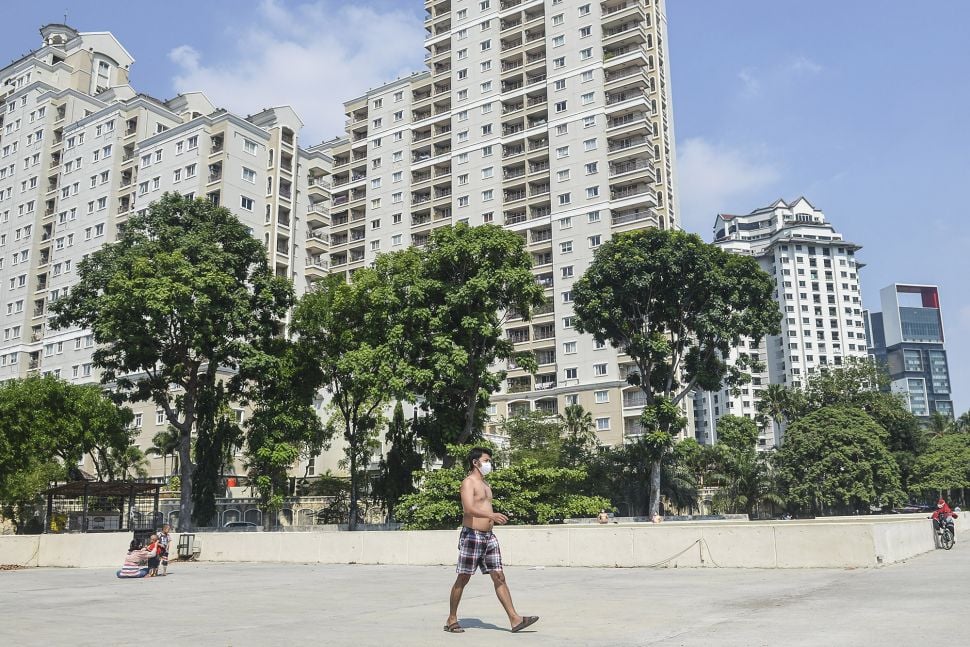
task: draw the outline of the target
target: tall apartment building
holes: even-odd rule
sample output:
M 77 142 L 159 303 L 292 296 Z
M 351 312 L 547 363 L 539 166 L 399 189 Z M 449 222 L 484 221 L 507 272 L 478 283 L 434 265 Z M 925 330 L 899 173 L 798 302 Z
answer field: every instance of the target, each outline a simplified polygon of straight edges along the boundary
M 905 396 L 909 410 L 915 415 L 925 419 L 937 412 L 949 417 L 954 416 L 942 315 L 938 287 L 931 285 L 894 284 L 881 289 L 880 294 L 882 312 L 865 312 L 869 354 L 888 369 L 891 381 L 890 389 Z
M 50 373 L 72 382 L 97 382 L 100 374 L 92 364 L 93 338 L 89 331 L 79 329 L 53 330 L 48 327 L 49 305 L 65 294 L 76 281 L 79 259 L 114 239 L 131 214 L 142 212 L 167 190 L 204 198 L 230 208 L 267 247 L 270 263 L 278 275 L 291 277 L 301 292 L 323 269 L 316 232 L 327 225 L 324 204 L 328 197 L 329 158 L 323 152 L 300 150 L 297 135 L 303 123 L 289 107 L 272 108 L 244 118 L 217 108 L 201 93 L 189 93 L 164 101 L 136 92 L 127 82 L 133 58 L 109 32 L 81 33 L 68 26 L 54 24 L 41 28 L 42 46 L 0 70 L 3 92 L 0 119 L 0 372 L 0 380 Z M 135 408 L 140 447 L 150 447 L 152 436 L 168 424 L 152 404 Z
M 821 367 L 842 365 L 846 358 L 867 356 L 867 346 L 858 272 L 864 266 L 854 256 L 861 246 L 844 240 L 827 220 L 823 212 L 801 197 L 789 203 L 780 200 L 745 215 L 718 214 L 714 228 L 714 244 L 731 253 L 751 255 L 775 281 L 775 296 L 782 314 L 781 334 L 767 337 L 758 344 L 746 341 L 731 353 L 734 358 L 740 351 L 756 356 L 764 366 L 764 371 L 752 373 L 752 381 L 736 395 L 726 388 L 713 392 L 703 391 L 696 394 L 694 400 L 695 433 L 699 442 L 710 444 L 717 441 L 717 422 L 725 414 L 755 419 L 762 392 L 769 383 L 801 388 L 809 375 Z M 777 423 L 770 421 L 760 432 L 759 447 L 769 449 L 781 442 L 783 430 Z
M 625 435 L 638 434 L 642 396 L 624 382 L 628 363 L 611 348 L 597 346 L 590 336 L 575 333 L 571 285 L 586 269 L 596 248 L 617 232 L 649 227 L 677 228 L 671 100 L 664 0 L 426 0 L 426 70 L 384 85 L 346 103 L 346 136 L 315 148 L 333 157 L 333 195 L 328 256 L 330 271 L 349 273 L 372 262 L 378 253 L 426 243 L 433 228 L 457 223 L 501 225 L 523 236 L 534 262 L 536 278 L 546 289 L 547 301 L 529 322 L 513 318 L 506 330 L 519 349 L 535 351 L 541 368 L 535 377 L 512 364 L 504 390 L 492 397 L 490 432 L 501 417 L 523 411 L 561 412 L 566 405 L 577 402 L 592 412 L 603 444 L 622 443 Z

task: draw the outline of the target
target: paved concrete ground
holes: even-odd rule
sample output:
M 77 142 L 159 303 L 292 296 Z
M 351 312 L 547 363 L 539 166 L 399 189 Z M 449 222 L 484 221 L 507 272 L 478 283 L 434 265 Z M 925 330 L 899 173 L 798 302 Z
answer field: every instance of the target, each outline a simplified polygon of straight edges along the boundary
M 240 564 L 174 564 L 167 578 L 121 581 L 108 569 L 33 569 L 0 573 L 0 645 L 118 645 L 143 644 L 232 646 L 317 644 L 394 647 L 410 645 L 531 645 L 794 646 L 915 645 L 933 640 L 932 627 L 957 624 L 970 604 L 970 554 L 961 543 L 950 552 L 940 551 L 878 570 L 805 570 L 509 568 L 507 575 L 519 613 L 541 615 L 539 623 L 519 634 L 511 634 L 487 577 L 475 575 L 467 588 L 459 616 L 467 632 L 457 636 L 442 632 L 453 571 L 444 567 Z

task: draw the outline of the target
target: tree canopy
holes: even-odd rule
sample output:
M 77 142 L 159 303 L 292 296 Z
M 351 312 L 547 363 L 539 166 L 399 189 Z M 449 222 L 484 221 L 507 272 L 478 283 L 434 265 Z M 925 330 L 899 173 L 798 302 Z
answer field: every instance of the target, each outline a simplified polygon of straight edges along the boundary
M 95 365 L 103 369 L 102 381 L 131 401 L 153 401 L 180 435 L 179 458 L 181 489 L 179 530 L 192 528 L 194 465 L 189 449 L 193 428 L 199 436 L 201 450 L 222 456 L 226 447 L 213 445 L 217 413 L 226 403 L 216 401 L 220 369 L 235 370 L 249 342 L 280 333 L 281 320 L 292 302 L 292 288 L 287 279 L 275 276 L 268 265 L 266 249 L 230 211 L 206 201 L 167 192 L 144 212 L 130 217 L 118 240 L 90 254 L 78 264 L 79 281 L 67 296 L 54 304 L 53 327 L 81 326 L 92 330 L 97 347 L 93 356 Z M 239 389 L 227 379 L 224 397 L 233 398 Z M 210 466 L 220 462 L 202 455 L 200 462 Z
M 790 505 L 818 515 L 838 509 L 868 511 L 870 505 L 893 505 L 904 500 L 897 463 L 887 448 L 888 433 L 860 409 L 843 405 L 824 407 L 796 420 L 787 429 L 784 443 L 777 454 L 778 476 Z
M 772 297 L 773 282 L 753 258 L 728 253 L 715 246 L 704 243 L 698 236 L 676 231 L 652 229 L 618 235 L 597 249 L 592 265 L 573 287 L 577 331 L 591 333 L 599 342 L 608 342 L 631 358 L 637 369 L 629 374 L 628 382 L 641 388 L 647 399 L 640 421 L 646 431 L 644 442 L 651 454 L 651 515 L 658 513 L 662 462 L 686 421 L 680 410 L 681 401 L 696 388 L 716 390 L 724 383 L 735 386 L 748 380 L 747 370 L 756 364 L 748 354 L 741 353 L 733 363 L 726 360 L 744 336 L 758 342 L 764 335 L 776 332 L 781 316 Z
M 399 309 L 394 318 L 410 332 L 408 353 L 412 367 L 409 390 L 421 398 L 422 405 L 430 414 L 419 430 L 431 450 L 448 462 L 452 459 L 445 450 L 447 443 L 467 443 L 480 433 L 489 396 L 500 388 L 505 373 L 491 371 L 496 360 L 513 360 L 520 366 L 529 369 L 535 366 L 531 353 L 516 352 L 503 330 L 502 323 L 513 315 L 528 319 L 532 309 L 544 303 L 543 291 L 531 271 L 532 263 L 521 236 L 498 226 L 488 225 L 475 227 L 460 224 L 434 230 L 425 249 L 413 249 L 377 257 L 376 268 L 378 275 L 394 290 Z
M 543 524 L 571 517 L 593 517 L 603 508 L 611 509 L 609 499 L 579 493 L 587 476 L 585 470 L 542 466 L 529 458 L 511 466 L 499 465 L 487 479 L 493 493 L 493 509 L 509 516 L 509 524 Z M 453 467 L 416 473 L 420 486 L 418 492 L 404 496 L 399 502 L 397 516 L 407 529 L 446 529 L 461 526 L 462 512 L 459 493 L 461 482 L 467 475 L 462 459 L 471 447 L 453 445 L 450 449 L 456 463 Z M 493 455 L 493 465 L 497 457 Z

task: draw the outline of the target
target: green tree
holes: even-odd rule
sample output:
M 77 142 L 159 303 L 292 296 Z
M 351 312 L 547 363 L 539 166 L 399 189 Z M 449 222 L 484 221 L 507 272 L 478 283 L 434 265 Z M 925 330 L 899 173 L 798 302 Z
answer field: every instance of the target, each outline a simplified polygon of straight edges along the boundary
M 540 411 L 529 411 L 531 412 L 513 416 L 503 421 L 502 426 L 505 434 L 509 440 L 509 452 L 512 465 L 525 460 L 531 460 L 543 466 L 556 466 L 560 464 L 564 430 L 562 422 L 558 417 L 553 417 Z
M 821 514 L 840 508 L 844 510 L 867 510 L 871 504 L 892 505 L 903 500 L 897 463 L 887 448 L 888 433 L 858 408 L 843 405 L 824 407 L 793 422 L 787 429 L 784 443 L 777 453 L 777 473 L 788 503 L 797 508 Z
M 936 438 L 947 434 L 954 433 L 956 429 L 956 424 L 952 417 L 944 414 L 938 411 L 934 411 L 930 415 L 928 420 L 925 425 L 927 434 L 932 438 Z
M 498 467 L 487 479 L 493 493 L 493 509 L 509 516 L 509 524 L 543 524 L 571 517 L 593 517 L 602 509 L 611 507 L 608 499 L 579 493 L 587 477 L 585 470 L 542 466 L 532 460 L 526 459 L 516 464 Z M 398 506 L 398 519 L 404 523 L 407 529 L 442 529 L 459 527 L 462 521 L 462 511 L 459 493 L 460 484 L 468 473 L 461 462 L 470 447 L 452 446 L 450 450 L 457 463 L 452 467 L 418 473 L 419 485 L 418 492 L 403 497 Z
M 352 283 L 346 283 L 341 276 L 333 275 L 319 282 L 317 287 L 302 298 L 295 311 L 293 326 L 320 372 L 313 387 L 324 387 L 331 397 L 331 405 L 336 413 L 328 424 L 342 432 L 351 482 L 349 509 L 349 528 L 357 528 L 360 487 L 366 472 L 369 457 L 374 450 L 382 410 L 391 397 L 404 392 L 408 367 L 407 356 L 398 352 L 408 339 L 404 326 L 391 320 L 397 307 L 391 288 L 373 269 L 365 268 L 355 272 Z
M 25 534 L 33 521 L 35 526 L 40 526 L 39 519 L 43 514 L 43 492 L 54 482 L 65 478 L 65 467 L 55 460 L 32 461 L 0 479 L 0 515 L 12 521 L 17 534 Z
M 133 443 L 123 448 L 98 448 L 94 456 L 95 468 L 101 480 L 125 480 L 135 478 L 146 478 L 149 473 L 149 463 L 143 451 Z
M 887 445 L 899 465 L 901 482 L 904 487 L 908 487 L 912 465 L 926 447 L 927 435 L 921 427 L 919 419 L 910 412 L 902 395 L 889 391 L 890 378 L 887 369 L 868 359 L 856 358 L 847 358 L 844 365 L 823 367 L 809 377 L 805 389 L 781 389 L 780 399 L 786 403 L 786 419 L 792 422 L 825 406 L 847 406 L 863 411 L 875 422 L 888 433 Z
M 380 461 L 380 474 L 376 486 L 379 497 L 387 512 L 388 518 L 391 522 L 396 519 L 395 511 L 401 498 L 416 491 L 414 484 L 414 473 L 420 470 L 423 464 L 423 456 L 418 450 L 415 432 L 405 418 L 402 403 L 398 400 L 384 440 L 388 446 L 387 455 Z
M 714 459 L 717 472 L 710 475 L 711 480 L 722 485 L 713 498 L 714 510 L 752 515 L 764 502 L 784 506 L 784 499 L 778 494 L 768 455 L 757 450 L 759 431 L 755 422 L 747 418 L 729 415 L 719 419 L 717 426 L 718 441 L 714 446 Z
M 579 404 L 566 406 L 562 419 L 562 424 L 564 428 L 560 456 L 560 466 L 576 468 L 588 466 L 595 455 L 598 443 L 594 428 L 592 414 Z
M 98 345 L 93 363 L 103 369 L 102 380 L 130 401 L 154 401 L 180 435 L 179 458 L 181 489 L 179 531 L 191 530 L 194 504 L 193 487 L 196 470 L 190 452 L 193 429 L 201 445 L 206 471 L 221 462 L 226 446 L 215 446 L 215 441 L 235 442 L 233 434 L 216 433 L 222 402 L 217 401 L 217 384 L 223 381 L 219 369 L 235 369 L 248 342 L 280 333 L 281 319 L 292 303 L 292 288 L 287 279 L 275 276 L 267 263 L 266 249 L 230 211 L 204 200 L 166 193 L 143 213 L 130 217 L 118 241 L 93 252 L 78 264 L 79 281 L 67 296 L 53 305 L 53 327 L 81 326 L 91 329 Z M 235 386 L 224 392 L 229 399 L 237 395 Z M 212 473 L 199 473 L 211 482 Z
M 180 437 L 177 430 L 169 426 L 166 429 L 155 434 L 152 439 L 152 445 L 144 451 L 146 455 L 155 456 L 159 456 L 163 458 L 163 471 L 166 476 L 178 472 L 177 455 L 178 449 L 180 442 Z M 168 471 L 167 459 L 170 455 L 172 458 L 172 472 Z
M 449 465 L 453 459 L 446 451 L 447 443 L 468 443 L 480 433 L 489 396 L 498 390 L 505 376 L 504 372 L 494 372 L 490 369 L 498 360 L 513 361 L 522 368 L 534 371 L 535 363 L 530 352 L 515 352 L 513 343 L 504 335 L 503 324 L 514 315 L 528 321 L 532 309 L 544 303 L 543 290 L 531 272 L 532 264 L 522 236 L 497 226 L 489 225 L 474 227 L 460 225 L 435 229 L 425 250 L 414 249 L 379 257 L 375 267 L 387 284 L 393 286 L 400 308 L 395 317 L 411 332 L 408 355 L 415 370 L 410 375 L 410 390 L 422 398 L 422 406 L 431 413 L 420 429 L 429 448 Z
M 130 445 L 132 413 L 128 408 L 119 408 L 97 385 L 73 385 L 50 375 L 9 381 L 0 384 L 0 486 L 6 475 L 25 469 L 32 470 L 36 465 L 56 460 L 65 465 L 75 465 L 87 454 L 110 449 L 123 451 Z
M 592 265 L 573 287 L 577 330 L 592 334 L 597 341 L 608 342 L 631 358 L 637 368 L 628 375 L 628 383 L 640 387 L 647 399 L 641 418 L 651 469 L 650 515 L 658 514 L 662 463 L 686 421 L 679 408 L 684 398 L 696 388 L 715 390 L 725 383 L 733 387 L 750 379 L 746 371 L 756 363 L 744 352 L 733 362 L 724 361 L 745 336 L 757 342 L 765 335 L 777 331 L 780 314 L 772 297 L 773 281 L 752 258 L 732 254 L 702 242 L 698 236 L 682 232 L 654 229 L 620 234 L 597 249 Z
M 245 460 L 249 478 L 257 493 L 263 514 L 264 526 L 268 529 L 281 508 L 288 490 L 288 470 L 299 458 L 314 456 L 330 446 L 333 431 L 324 427 L 313 406 L 320 369 L 302 342 L 275 337 L 253 345 L 241 363 L 240 372 L 245 379 L 244 401 L 252 404 L 252 412 L 245 424 Z
M 963 490 L 970 486 L 970 435 L 963 433 L 936 436 L 931 439 L 926 452 L 919 456 L 914 462 L 909 490 L 912 494 L 941 496 L 956 491 L 960 491 L 960 498 L 963 505 L 967 503 Z

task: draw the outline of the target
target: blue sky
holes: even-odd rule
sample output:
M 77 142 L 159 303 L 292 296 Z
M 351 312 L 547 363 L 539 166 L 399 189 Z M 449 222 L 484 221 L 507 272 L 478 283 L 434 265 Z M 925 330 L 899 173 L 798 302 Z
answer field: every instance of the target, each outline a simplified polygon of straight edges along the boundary
M 774 0 L 667 0 L 671 74 L 683 224 L 709 241 L 715 212 L 745 212 L 779 199 L 804 195 L 825 213 L 846 238 L 862 245 L 864 305 L 878 309 L 878 289 L 896 281 L 940 284 L 956 410 L 970 410 L 970 342 L 963 333 L 970 325 L 970 225 L 964 218 L 964 189 L 970 186 L 970 38 L 970 1 L 940 0 L 920 5 L 900 0 L 781 2 Z M 182 90 L 204 90 L 220 106 L 243 113 L 282 103 L 292 103 L 306 122 L 304 143 L 339 135 L 343 119 L 341 102 L 379 84 L 423 67 L 422 0 L 195 1 L 170 0 L 162 5 L 141 0 L 88 2 L 42 0 L 20 6 L 5 19 L 4 53 L 10 60 L 37 46 L 39 25 L 61 21 L 66 7 L 69 23 L 83 31 L 112 31 L 136 59 L 131 78 L 138 89 L 164 99 Z

